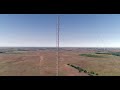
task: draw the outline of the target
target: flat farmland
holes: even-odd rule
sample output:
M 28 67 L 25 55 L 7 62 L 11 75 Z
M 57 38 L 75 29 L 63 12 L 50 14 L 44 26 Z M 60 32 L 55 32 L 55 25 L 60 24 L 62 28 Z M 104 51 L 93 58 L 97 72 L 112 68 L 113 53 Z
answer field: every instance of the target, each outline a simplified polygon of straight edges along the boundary
M 17 48 L 11 48 L 13 49 L 8 48 L 6 49 L 1 49 L 0 58 L 0 76 L 56 76 L 57 72 L 57 70 L 59 71 L 59 76 L 89 76 L 89 74 L 87 73 L 92 72 L 99 74 L 96 76 L 120 76 L 120 56 L 117 56 L 109 54 L 96 54 L 97 51 L 99 51 L 99 49 L 79 48 L 63 48 L 60 50 L 60 54 L 59 65 L 60 66 L 57 66 L 57 56 L 56 49 L 54 48 L 34 48 L 27 48 L 27 51 L 26 48 L 22 48 L 22 50 L 20 50 Z M 67 64 L 70 64 L 83 69 L 83 71 L 81 72 L 77 69 Z M 109 51 L 120 52 L 120 50 L 118 49 L 109 49 L 105 51 Z M 58 69 L 57 68 L 57 67 L 60 67 Z M 85 69 L 86 71 L 84 71 Z M 8 51 L 9 50 L 11 51 Z

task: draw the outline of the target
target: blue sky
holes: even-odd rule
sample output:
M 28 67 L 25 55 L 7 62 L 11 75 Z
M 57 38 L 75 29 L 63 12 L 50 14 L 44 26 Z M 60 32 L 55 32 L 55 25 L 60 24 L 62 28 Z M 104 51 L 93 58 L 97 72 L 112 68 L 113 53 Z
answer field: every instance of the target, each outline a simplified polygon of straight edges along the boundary
M 60 46 L 63 47 L 120 47 L 120 14 L 61 14 L 60 29 Z M 57 15 L 59 14 L 1 14 L 0 17 L 0 46 L 4 47 L 8 46 L 16 46 L 35 47 L 52 47 L 56 46 L 56 25 Z

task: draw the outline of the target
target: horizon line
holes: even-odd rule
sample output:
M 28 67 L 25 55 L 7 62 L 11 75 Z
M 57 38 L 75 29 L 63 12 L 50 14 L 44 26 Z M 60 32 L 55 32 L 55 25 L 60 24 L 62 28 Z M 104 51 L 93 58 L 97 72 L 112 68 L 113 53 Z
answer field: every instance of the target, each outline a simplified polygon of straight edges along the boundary
M 51 48 L 55 47 L 56 48 L 55 46 L 48 46 L 50 47 L 47 46 L 0 46 L 0 48 L 4 47 L 2 48 L 7 47 L 9 48 L 10 47 L 10 48 L 19 47 L 17 48 L 22 47 L 20 48 L 25 47 L 37 47 L 41 48 L 39 47 L 43 48 L 41 47 L 46 48 Z M 66 46 L 62 47 L 59 48 L 65 48 L 63 47 L 70 48 L 120 48 L 120 47 L 84 47 L 80 46 L 80 47 L 73 46 L 69 47 L 71 46 Z

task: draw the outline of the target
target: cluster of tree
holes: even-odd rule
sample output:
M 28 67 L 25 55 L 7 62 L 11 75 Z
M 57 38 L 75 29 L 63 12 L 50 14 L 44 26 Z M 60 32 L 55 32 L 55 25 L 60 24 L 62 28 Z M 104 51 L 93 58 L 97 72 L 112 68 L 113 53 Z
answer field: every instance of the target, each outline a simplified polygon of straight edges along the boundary
M 66 64 L 76 69 L 80 72 L 82 72 L 86 73 L 90 76 L 98 75 L 98 73 L 92 72 L 94 71 L 89 72 L 86 70 L 80 67 L 72 65 L 73 64 Z

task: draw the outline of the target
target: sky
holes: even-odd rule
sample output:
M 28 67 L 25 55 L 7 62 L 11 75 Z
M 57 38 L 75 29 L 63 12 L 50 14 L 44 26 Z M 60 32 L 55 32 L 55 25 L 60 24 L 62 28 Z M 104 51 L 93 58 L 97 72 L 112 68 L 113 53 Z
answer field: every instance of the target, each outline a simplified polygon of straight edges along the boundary
M 60 46 L 63 47 L 120 47 L 120 14 L 0 14 L 0 47 L 46 47 L 55 47 L 56 45 L 56 28 L 57 16 L 60 15 Z

